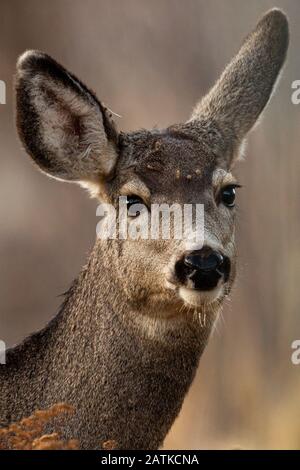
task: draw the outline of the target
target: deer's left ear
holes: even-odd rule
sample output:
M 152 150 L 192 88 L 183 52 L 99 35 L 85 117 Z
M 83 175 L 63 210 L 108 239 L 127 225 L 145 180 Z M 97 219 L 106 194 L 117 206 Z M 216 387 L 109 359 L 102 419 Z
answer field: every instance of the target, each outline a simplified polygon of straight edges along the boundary
M 208 94 L 204 97 L 196 107 L 189 122 L 201 127 L 205 123 L 206 127 L 216 131 L 215 135 L 222 139 L 224 151 L 225 164 L 230 167 L 238 153 L 238 149 L 246 135 L 254 125 L 268 102 L 281 69 L 284 63 L 289 43 L 289 31 L 287 18 L 279 9 L 273 9 L 264 15 L 254 30 L 246 39 L 239 52 L 228 65 L 218 81 Z
M 116 163 L 118 152 L 118 134 L 112 121 L 110 113 L 84 85 L 49 56 L 37 51 L 28 51 L 19 58 L 17 66 L 16 87 L 17 115 L 17 125 L 20 137 L 26 150 L 40 169 L 49 175 L 62 180 L 84 182 L 96 182 L 109 177 L 113 172 Z

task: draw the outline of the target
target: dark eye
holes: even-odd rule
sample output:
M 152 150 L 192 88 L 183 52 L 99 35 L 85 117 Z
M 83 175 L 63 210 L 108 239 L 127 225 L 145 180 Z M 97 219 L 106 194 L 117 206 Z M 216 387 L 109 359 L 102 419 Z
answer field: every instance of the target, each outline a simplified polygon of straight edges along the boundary
M 234 207 L 235 204 L 236 190 L 237 185 L 228 185 L 221 190 L 220 199 L 222 203 L 228 207 Z
M 144 202 L 139 196 L 133 195 L 129 195 L 126 197 L 127 211 L 127 212 L 130 217 L 134 217 L 140 215 L 140 212 L 142 211 L 134 210 L 134 207 L 130 212 L 130 208 L 135 205 L 142 205 L 144 208 L 145 206 Z

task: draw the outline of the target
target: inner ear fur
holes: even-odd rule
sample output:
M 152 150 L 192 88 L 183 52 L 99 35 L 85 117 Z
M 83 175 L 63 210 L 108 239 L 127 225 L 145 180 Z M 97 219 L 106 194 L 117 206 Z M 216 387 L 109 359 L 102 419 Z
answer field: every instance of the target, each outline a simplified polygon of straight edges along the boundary
M 118 134 L 110 112 L 82 82 L 46 54 L 36 51 L 28 51 L 20 57 L 17 64 L 16 85 L 17 122 L 18 132 L 26 150 L 41 170 L 56 178 L 71 181 L 96 181 L 110 176 L 115 166 L 118 153 Z

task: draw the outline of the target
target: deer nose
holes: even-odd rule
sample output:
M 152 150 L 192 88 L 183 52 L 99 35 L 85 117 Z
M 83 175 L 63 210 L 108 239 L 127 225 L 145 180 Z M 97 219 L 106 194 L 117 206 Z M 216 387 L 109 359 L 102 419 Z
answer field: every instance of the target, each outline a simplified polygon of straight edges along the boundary
M 175 270 L 178 281 L 184 285 L 190 286 L 192 282 L 193 289 L 202 290 L 210 290 L 216 287 L 222 278 L 225 283 L 228 280 L 230 271 L 230 261 L 227 256 L 223 256 L 220 252 L 216 251 L 206 245 L 200 250 L 186 253 L 175 265 Z
M 204 273 L 209 273 L 216 270 L 223 264 L 224 258 L 220 253 L 209 248 L 205 248 L 200 250 L 192 252 L 188 254 L 184 258 L 184 265 L 192 271 L 199 271 Z

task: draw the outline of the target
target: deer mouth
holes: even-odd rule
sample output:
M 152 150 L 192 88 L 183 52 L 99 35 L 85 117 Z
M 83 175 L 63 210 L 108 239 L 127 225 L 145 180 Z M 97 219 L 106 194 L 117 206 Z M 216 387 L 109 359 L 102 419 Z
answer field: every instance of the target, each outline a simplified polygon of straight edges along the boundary
M 218 301 L 223 297 L 224 293 L 224 284 L 220 283 L 218 286 L 213 289 L 208 290 L 204 291 L 193 288 L 189 288 L 184 286 L 181 286 L 178 291 L 179 297 L 183 300 L 186 305 L 194 307 L 200 307 L 211 304 Z

